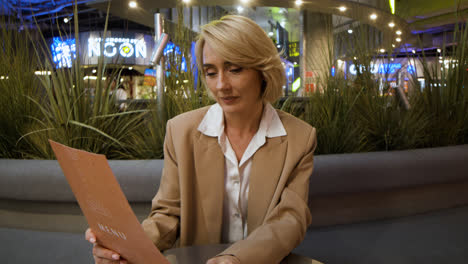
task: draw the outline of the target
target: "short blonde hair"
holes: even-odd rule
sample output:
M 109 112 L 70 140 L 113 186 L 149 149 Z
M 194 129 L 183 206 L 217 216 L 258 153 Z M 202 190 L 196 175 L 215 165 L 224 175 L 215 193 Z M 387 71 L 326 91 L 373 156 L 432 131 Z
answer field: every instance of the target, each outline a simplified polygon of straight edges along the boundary
M 249 18 L 237 15 L 227 15 L 218 20 L 213 21 L 207 24 L 202 27 L 196 44 L 195 53 L 199 70 L 201 73 L 202 81 L 206 84 L 203 66 L 203 47 L 207 41 L 219 55 L 227 61 L 245 68 L 251 68 L 259 71 L 264 79 L 262 83 L 262 100 L 272 103 L 282 96 L 283 86 L 286 80 L 284 67 L 282 64 L 280 56 L 274 44 L 263 29 L 257 24 Z

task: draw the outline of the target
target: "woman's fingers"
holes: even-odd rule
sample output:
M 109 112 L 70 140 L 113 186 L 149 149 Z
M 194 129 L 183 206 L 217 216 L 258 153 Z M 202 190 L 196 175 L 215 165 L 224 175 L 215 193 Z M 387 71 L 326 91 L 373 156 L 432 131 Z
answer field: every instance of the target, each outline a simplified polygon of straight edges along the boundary
M 91 228 L 88 228 L 85 233 L 85 239 L 92 243 L 96 243 L 96 237 L 94 233 L 92 232 Z
M 111 260 L 120 260 L 120 255 L 117 253 L 113 251 L 103 247 L 97 244 L 95 244 L 93 248 L 93 255 L 97 257 L 106 259 Z
M 88 228 L 85 233 L 85 239 L 94 244 L 93 249 L 93 256 L 96 264 L 128 264 L 127 260 L 121 258 L 121 257 L 118 253 L 111 250 L 103 247 L 96 243 L 96 237 L 95 235 L 90 228 Z
M 95 264 L 127 264 L 129 263 L 125 260 L 110 260 L 102 258 L 101 258 L 94 256 L 94 258 Z

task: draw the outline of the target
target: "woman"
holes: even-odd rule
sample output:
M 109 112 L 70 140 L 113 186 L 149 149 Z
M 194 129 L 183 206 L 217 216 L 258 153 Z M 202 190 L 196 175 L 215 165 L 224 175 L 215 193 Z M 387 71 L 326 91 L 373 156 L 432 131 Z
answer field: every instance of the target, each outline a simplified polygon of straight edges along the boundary
M 275 46 L 264 31 L 253 21 L 244 17 L 231 15 L 212 22 L 202 28 L 196 48 L 198 66 L 203 75 L 203 80 L 211 96 L 218 102 L 214 105 L 179 115 L 168 122 L 164 149 L 165 159 L 163 174 L 158 192 L 152 202 L 152 213 L 142 224 L 145 231 L 159 249 L 163 250 L 176 246 L 222 243 L 234 243 L 228 249 L 209 260 L 207 264 L 230 263 L 278 263 L 301 242 L 312 217 L 307 204 L 309 180 L 313 167 L 313 154 L 316 144 L 316 133 L 313 127 L 286 113 L 274 109 L 270 104 L 281 96 L 285 75 L 283 67 Z M 96 244 L 94 252 L 96 263 L 108 263 L 100 261 L 119 255 Z M 88 229 L 87 240 L 96 238 Z

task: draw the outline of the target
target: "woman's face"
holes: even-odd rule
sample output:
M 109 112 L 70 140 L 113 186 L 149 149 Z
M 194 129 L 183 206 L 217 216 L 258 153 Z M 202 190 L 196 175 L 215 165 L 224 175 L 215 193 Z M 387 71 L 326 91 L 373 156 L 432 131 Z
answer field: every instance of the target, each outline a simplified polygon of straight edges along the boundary
M 261 86 L 262 78 L 259 71 L 252 69 L 244 68 L 226 61 L 217 55 L 214 49 L 206 42 L 203 49 L 203 68 L 207 85 L 218 103 L 219 103 L 225 113 L 252 113 L 258 106 L 262 104 L 261 93 Z

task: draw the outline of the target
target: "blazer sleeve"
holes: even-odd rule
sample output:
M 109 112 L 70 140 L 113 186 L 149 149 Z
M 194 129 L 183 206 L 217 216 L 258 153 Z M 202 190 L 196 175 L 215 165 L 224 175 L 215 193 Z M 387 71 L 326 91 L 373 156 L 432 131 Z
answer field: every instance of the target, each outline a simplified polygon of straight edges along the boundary
M 179 234 L 178 234 L 180 218 L 180 192 L 177 162 L 174 149 L 173 138 L 170 121 L 167 122 L 166 133 L 164 144 L 164 166 L 159 189 L 155 197 L 153 198 L 151 212 L 148 218 L 142 222 L 143 229 L 160 251 L 171 248 L 174 244 Z
M 308 201 L 309 181 L 313 168 L 313 155 L 316 145 L 316 133 L 315 128 L 312 128 L 305 149 L 304 154 L 290 174 L 288 178 L 287 183 L 283 190 L 278 203 L 266 216 L 263 224 L 250 233 L 246 239 L 237 242 L 219 255 L 233 255 L 239 258 L 242 264 L 269 264 L 278 263 L 293 250 L 296 246 L 300 244 L 304 238 L 307 228 L 311 222 L 311 216 Z

